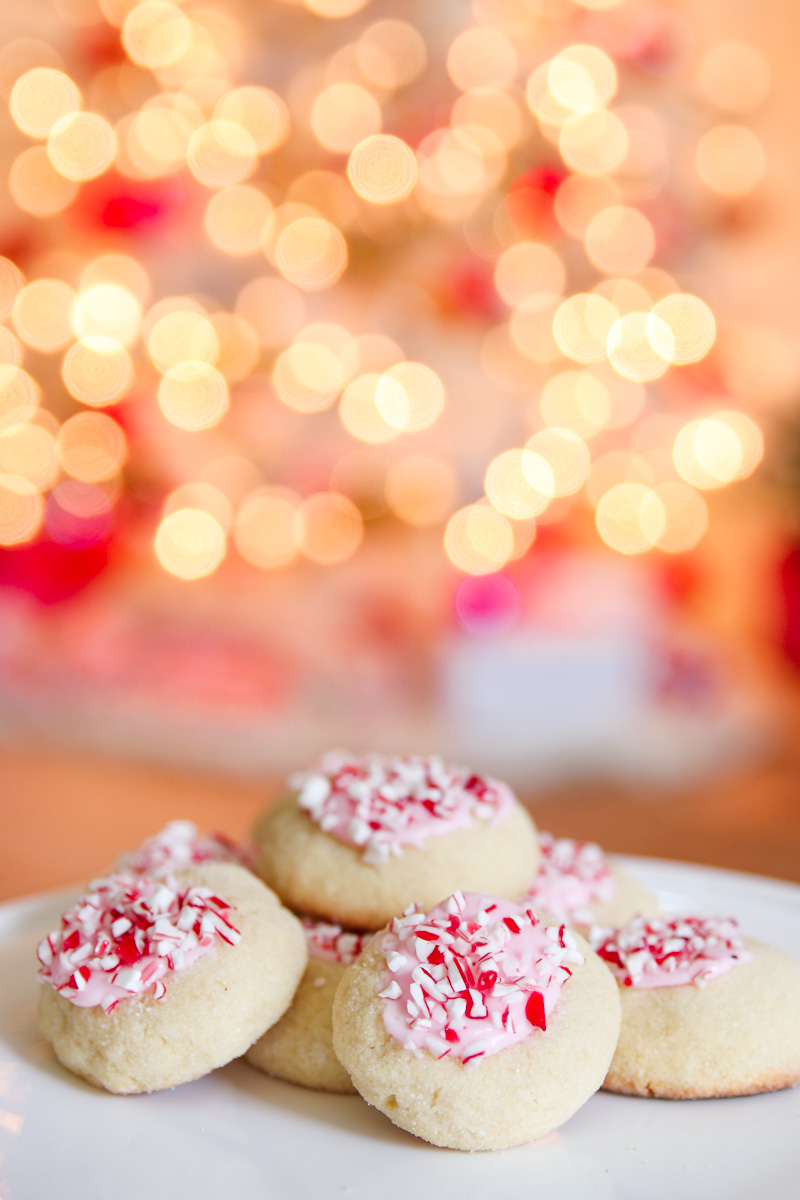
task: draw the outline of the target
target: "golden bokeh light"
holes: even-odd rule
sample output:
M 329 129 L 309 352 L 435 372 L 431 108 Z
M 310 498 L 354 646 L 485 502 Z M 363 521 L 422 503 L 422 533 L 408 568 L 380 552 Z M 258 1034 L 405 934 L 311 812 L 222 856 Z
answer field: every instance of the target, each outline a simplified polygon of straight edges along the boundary
M 721 43 L 714 47 L 702 59 L 699 71 L 699 80 L 701 88 L 708 100 L 719 108 L 733 113 L 745 113 L 754 111 L 765 99 L 771 87 L 771 71 L 769 62 L 763 53 L 752 44 L 732 41 Z
M 102 407 L 116 402 L 126 395 L 134 381 L 134 370 L 131 357 L 123 346 L 113 339 L 100 335 L 90 335 L 71 346 L 64 359 L 61 371 L 63 381 L 70 394 L 83 403 L 95 407 Z
M 661 319 L 652 313 L 630 312 L 615 321 L 608 333 L 607 350 L 609 361 L 617 372 L 625 378 L 637 382 L 648 382 L 659 378 L 668 370 L 669 362 L 654 349 L 654 343 L 666 343 L 670 337 L 669 329 Z
M 586 230 L 585 245 L 587 256 L 597 269 L 609 275 L 622 275 L 633 274 L 643 269 L 654 255 L 656 247 L 654 230 L 650 222 L 638 209 L 623 205 L 606 208 L 592 218 Z
M 689 484 L 705 490 L 717 488 L 746 477 L 755 469 L 763 454 L 763 438 L 757 425 L 743 414 L 723 412 L 689 422 L 676 437 L 673 452 L 674 463 L 680 476 Z
M 56 279 L 43 278 L 34 281 L 21 288 L 15 300 L 12 311 L 12 321 L 16 333 L 25 344 L 45 353 L 61 350 L 72 338 L 71 314 L 76 295 L 68 284 Z
M 275 248 L 275 261 L 280 272 L 288 281 L 305 290 L 312 291 L 325 289 L 335 284 L 346 268 L 348 259 L 347 244 L 340 231 L 329 221 L 316 217 L 302 217 L 287 224 L 279 236 Z
M 78 481 L 86 483 L 97 483 L 114 478 L 123 467 L 127 457 L 127 442 L 122 428 L 113 418 L 101 413 L 77 413 L 61 426 L 56 439 L 56 450 L 60 464 L 65 473 Z
M 214 113 L 215 119 L 234 122 L 246 130 L 252 139 L 258 155 L 270 153 L 285 141 L 290 131 L 289 111 L 284 101 L 277 93 L 266 87 L 250 85 L 232 89 L 224 94 L 217 103 Z
M 710 189 L 725 196 L 738 197 L 750 193 L 762 179 L 766 164 L 765 153 L 761 142 L 754 132 L 745 126 L 724 123 L 709 130 L 699 141 L 695 156 L 695 167 L 702 180 Z
M 306 318 L 306 305 L 302 293 L 281 278 L 273 276 L 260 276 L 247 283 L 239 292 L 236 303 L 236 312 L 243 317 L 254 330 L 262 347 L 271 350 L 284 346 L 290 341 L 302 326 Z
M 154 541 L 155 553 L 162 567 L 169 573 L 185 580 L 193 580 L 208 576 L 216 570 L 224 559 L 227 550 L 225 530 L 211 514 L 199 509 L 185 508 L 172 512 L 161 520 Z
M 229 407 L 229 394 L 227 384 L 221 373 L 206 361 L 182 361 L 169 369 L 164 375 L 158 388 L 158 403 L 168 422 L 188 431 L 197 431 L 210 428 L 219 423 Z
M 163 373 L 187 360 L 212 364 L 216 362 L 219 355 L 219 341 L 211 321 L 202 313 L 180 307 L 159 317 L 146 332 L 147 351 L 155 367 Z
M 715 418 L 723 422 L 735 433 L 740 445 L 741 461 L 734 480 L 738 481 L 747 478 L 753 473 L 764 457 L 765 446 L 763 433 L 755 421 L 740 411 L 722 410 L 712 414 Z
M 539 487 L 533 485 L 523 469 L 524 450 L 515 448 L 503 452 L 492 460 L 485 475 L 484 485 L 487 497 L 494 508 L 505 515 L 517 520 L 531 519 L 543 512 L 550 502 L 554 493 L 554 483 L 552 473 L 542 464 L 536 475 Z
M 505 150 L 511 149 L 518 144 L 522 137 L 524 129 L 522 112 L 516 100 L 506 92 L 493 88 L 480 88 L 463 93 L 454 104 L 451 115 L 451 124 L 454 128 L 460 126 L 482 126 L 489 130 Z
M 131 8 L 124 20 L 121 36 L 122 43 L 130 59 L 139 66 L 151 69 L 166 67 L 178 61 L 186 52 L 192 40 L 192 24 L 180 8 L 163 0 L 144 0 Z
M 204 225 L 210 239 L 217 248 L 234 257 L 244 257 L 259 252 L 265 223 L 273 208 L 268 198 L 259 188 L 245 184 L 224 187 L 212 195 L 206 207 Z
M 400 362 L 391 367 L 380 377 L 375 390 L 375 402 L 380 414 L 389 425 L 403 432 L 416 432 L 430 427 L 442 413 L 445 403 L 445 392 L 440 377 L 429 367 L 419 362 Z
M 230 500 L 220 488 L 206 481 L 194 481 L 180 486 L 170 493 L 164 505 L 163 516 L 182 510 L 192 509 L 210 513 L 227 534 L 233 525 L 234 515 L 233 505 Z
M 541 243 L 523 241 L 511 246 L 502 253 L 495 266 L 494 281 L 498 292 L 508 306 L 515 307 L 537 293 L 562 294 L 566 280 L 565 268 L 558 254 L 548 246 Z
M 20 366 L 23 358 L 23 348 L 21 343 L 17 337 L 9 330 L 4 326 L 0 326 L 0 364 L 15 366 Z
M 591 457 L 585 442 L 574 432 L 568 429 L 547 428 L 538 432 L 526 444 L 522 458 L 522 468 L 526 477 L 534 488 L 556 497 L 571 495 L 580 489 L 588 477 L 591 467 Z
M 525 89 L 525 98 L 528 108 L 536 118 L 543 137 L 554 145 L 558 144 L 561 129 L 569 117 L 574 114 L 572 110 L 558 101 L 551 91 L 549 83 L 549 62 L 544 62 L 537 66 L 528 77 Z
M 621 166 L 628 154 L 629 144 L 627 131 L 624 124 L 615 114 L 603 109 L 598 109 L 588 113 L 571 115 L 564 123 L 559 134 L 559 149 L 566 164 L 574 171 L 588 175 L 600 175 L 611 174 Z
M 34 484 L 24 477 L 11 473 L 1 473 L 0 478 L 0 546 L 19 545 L 29 541 L 39 532 L 44 516 L 44 501 Z
M 447 57 L 447 71 L 456 87 L 465 92 L 480 87 L 503 88 L 512 83 L 516 75 L 518 65 L 517 54 L 513 43 L 500 30 L 484 27 L 472 27 L 458 35 L 450 46 Z
M 562 105 L 576 113 L 587 113 L 607 105 L 617 92 L 617 73 L 612 59 L 599 47 L 591 45 L 573 45 L 563 50 L 551 61 L 548 71 L 548 85 L 555 99 Z
M 630 555 L 646 552 L 655 546 L 666 530 L 666 514 L 664 505 L 655 490 L 638 483 L 623 483 L 617 485 L 604 494 L 598 505 L 596 513 L 596 524 L 602 540 L 613 549 L 623 554 Z
M 372 444 L 380 444 L 393 440 L 399 436 L 399 430 L 386 421 L 377 405 L 376 392 L 382 375 L 376 372 L 369 372 L 359 376 L 351 381 L 344 390 L 339 406 L 339 416 L 346 429 L 359 440 Z
M 499 570 L 511 559 L 515 548 L 513 531 L 510 521 L 500 512 L 487 504 L 473 504 L 460 509 L 450 519 L 444 532 L 444 546 L 447 556 L 455 567 L 465 573 L 473 575 L 489 574 Z
M 579 7 L 592 11 L 605 11 L 610 10 L 624 3 L 624 0 L 574 0 L 575 4 Z
M 244 500 L 236 515 L 233 533 L 233 540 L 241 556 L 251 564 L 265 570 L 275 569 L 289 565 L 297 556 L 299 552 L 296 534 L 297 497 L 287 489 L 262 487 L 251 492 Z
M 610 277 L 603 280 L 591 290 L 596 294 L 602 296 L 609 301 L 621 316 L 634 312 L 648 311 L 652 302 L 650 294 L 642 284 L 631 278 Z
M 255 330 L 240 314 L 220 312 L 212 315 L 209 319 L 217 338 L 219 348 L 214 365 L 229 384 L 238 382 L 249 377 L 258 365 L 261 355 L 261 350 Z
M 415 527 L 427 528 L 440 524 L 452 510 L 458 496 L 458 479 L 453 465 L 443 457 L 426 453 L 413 453 L 398 459 L 390 467 L 387 473 L 385 485 L 386 499 L 393 513 L 402 520 Z
M 554 202 L 554 213 L 559 224 L 565 233 L 572 237 L 582 239 L 593 217 L 604 209 L 621 203 L 622 194 L 616 183 L 602 176 L 591 176 L 575 174 L 567 177 L 557 190 Z
M 198 125 L 193 123 L 186 115 L 175 107 L 163 103 L 163 97 L 159 95 L 156 102 L 147 105 L 132 115 L 129 121 L 123 120 L 118 127 L 121 142 L 130 164 L 124 164 L 120 160 L 120 169 L 131 175 L 131 165 L 138 174 L 146 178 L 156 178 L 176 172 L 184 166 L 191 138 Z
M 72 326 L 77 337 L 101 336 L 112 339 L 126 347 L 131 345 L 138 339 L 142 322 L 142 310 L 138 299 L 124 287 L 113 283 L 98 283 L 79 294 L 72 309 Z
M 299 506 L 295 515 L 294 532 L 301 553 L 307 558 L 320 565 L 333 565 L 346 561 L 354 555 L 363 540 L 363 522 L 358 509 L 352 501 L 342 494 L 334 492 L 318 492 L 306 498 Z
M 295 343 L 315 343 L 326 347 L 334 353 L 340 365 L 342 380 L 349 381 L 357 372 L 361 364 L 358 341 L 345 327 L 331 321 L 318 321 L 306 326 L 297 333 L 294 339 Z
M 289 407 L 303 413 L 319 412 L 331 406 L 344 385 L 344 376 L 339 358 L 331 348 L 318 342 L 301 341 L 289 347 L 278 356 L 273 368 L 273 381 L 278 397 Z
M 546 293 L 537 293 L 528 297 L 517 305 L 513 312 L 509 325 L 509 331 L 512 342 L 522 355 L 534 362 L 547 364 L 559 360 L 564 352 L 554 336 L 554 322 L 562 304 L 562 296 Z
M 664 297 L 655 304 L 647 325 L 648 336 L 655 351 L 663 358 L 672 364 L 684 364 L 700 360 L 710 351 L 716 336 L 716 322 L 711 309 L 697 297 L 683 292 Z
M 0 430 L 5 430 L 16 425 L 30 420 L 37 408 L 39 401 L 39 387 L 29 374 L 21 368 L 11 364 L 0 364 Z
M 604 495 L 619 484 L 634 483 L 650 488 L 656 484 L 656 476 L 651 464 L 642 456 L 627 450 L 612 450 L 595 458 L 585 486 L 587 496 L 592 506 L 596 509 Z
M 400 19 L 386 18 L 371 24 L 360 36 L 357 47 L 357 63 L 363 75 L 369 82 L 382 88 L 397 89 L 408 85 L 421 75 L 427 64 L 427 46 L 424 38 L 414 26 Z
M 214 119 L 201 126 L 191 136 L 187 150 L 187 163 L 191 172 L 200 183 L 209 188 L 218 189 L 243 182 L 251 175 L 257 164 L 256 146 L 251 134 L 241 125 L 231 120 Z
M 608 426 L 612 411 L 612 400 L 606 385 L 589 371 L 567 370 L 551 377 L 543 388 L 540 400 L 540 412 L 547 426 L 569 430 L 584 439 L 589 438 Z
M 310 117 L 311 128 L 319 143 L 326 149 L 337 154 L 348 154 L 367 137 L 380 132 L 382 125 L 382 116 L 379 104 L 367 89 L 355 83 L 341 82 L 332 84 L 320 92 L 313 104 Z
M 5 257 L 0 257 L 0 320 L 4 320 L 11 314 L 16 297 L 25 283 L 25 277 L 13 261 Z
M 141 307 L 148 302 L 152 289 L 151 282 L 146 270 L 138 260 L 128 255 L 119 253 L 108 253 L 89 262 L 82 274 L 79 289 L 80 295 L 99 284 L 112 284 L 123 288 L 136 298 Z
M 78 193 L 78 185 L 57 171 L 50 159 L 46 147 L 36 146 L 22 151 L 13 161 L 9 174 L 8 184 L 10 195 L 21 210 L 35 217 L 43 218 L 53 216 L 69 207 Z
M 52 485 L 57 477 L 59 469 L 55 440 L 51 432 L 39 425 L 23 423 L 14 425 L 0 433 L 0 471 L 27 479 L 37 491 L 42 491 Z
M 88 112 L 76 112 L 61 118 L 53 127 L 47 140 L 47 153 L 55 169 L 69 180 L 82 182 L 99 176 L 112 166 L 117 150 L 117 140 L 115 132 L 106 120 L 97 114 Z
M 354 148 L 348 162 L 347 173 L 353 188 L 359 196 L 373 204 L 394 204 L 406 198 L 414 188 L 417 178 L 417 164 L 415 154 L 404 141 L 396 136 L 384 134 L 375 134 L 359 142 Z
M 56 123 L 66 116 L 77 111 L 81 107 L 82 99 L 80 91 L 71 78 L 61 71 L 46 67 L 37 67 L 26 72 L 18 78 L 12 90 L 9 102 L 9 108 L 13 119 L 22 132 L 36 138 L 47 138 Z
M 590 363 L 605 359 L 607 352 L 607 343 L 610 331 L 619 318 L 616 310 L 610 302 L 601 296 L 590 293 L 577 293 L 562 303 L 555 314 L 553 325 L 553 335 L 558 346 L 565 355 L 577 362 Z
M 665 517 L 664 529 L 657 539 L 656 544 L 662 551 L 673 554 L 684 553 L 692 549 L 700 542 L 708 528 L 709 515 L 706 501 L 695 489 L 684 483 L 670 481 L 659 484 L 653 491 L 663 506 Z

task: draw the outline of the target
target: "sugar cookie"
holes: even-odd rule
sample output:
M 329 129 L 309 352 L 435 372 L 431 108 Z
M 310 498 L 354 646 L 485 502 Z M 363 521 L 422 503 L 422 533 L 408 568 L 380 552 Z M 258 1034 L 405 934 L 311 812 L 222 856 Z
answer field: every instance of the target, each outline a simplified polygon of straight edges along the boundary
M 288 1007 L 307 960 L 302 925 L 255 876 L 236 864 L 210 864 L 163 881 L 124 873 L 99 880 L 62 919 L 62 928 L 41 941 L 39 1027 L 63 1065 L 94 1084 L 116 1093 L 154 1091 L 192 1080 L 242 1054 Z
M 597 950 L 618 981 L 622 1014 L 619 1042 L 604 1085 L 607 1090 L 643 1096 L 684 1099 L 745 1095 L 784 1088 L 800 1082 L 800 965 L 780 951 L 754 941 L 742 940 L 734 920 L 683 917 L 660 920 L 636 918 L 621 930 L 592 933 Z
M 334 1053 L 332 1038 L 332 1013 L 334 994 L 346 967 L 356 959 L 372 935 L 344 931 L 340 925 L 303 918 L 303 924 L 309 949 L 309 961 L 292 1003 L 283 1017 L 252 1045 L 246 1056 L 250 1064 L 276 1077 L 307 1087 L 331 1092 L 356 1094 L 350 1078 Z
M 547 832 L 539 831 L 541 858 L 539 873 L 525 898 L 536 910 L 545 913 L 555 921 L 583 928 L 597 925 L 619 927 L 636 914 L 655 914 L 660 910 L 656 898 L 634 878 L 610 863 L 599 845 L 566 838 L 555 838 Z
M 402 1128 L 437 1145 L 466 1150 L 501 1148 L 537 1139 L 566 1121 L 600 1086 L 613 1056 L 619 1027 L 619 1002 L 613 978 L 584 941 L 563 928 L 548 927 L 527 907 L 489 895 L 457 893 L 428 912 L 405 914 L 376 936 L 342 978 L 333 1005 L 334 1050 L 362 1096 Z
M 509 898 L 523 894 L 534 878 L 540 857 L 534 824 L 506 785 L 445 764 L 437 756 L 403 758 L 373 755 L 356 758 L 336 751 L 325 756 L 318 768 L 290 778 L 292 789 L 260 818 L 257 827 L 259 873 L 291 908 L 359 929 L 378 929 L 414 901 L 428 907 L 458 888 L 489 891 Z

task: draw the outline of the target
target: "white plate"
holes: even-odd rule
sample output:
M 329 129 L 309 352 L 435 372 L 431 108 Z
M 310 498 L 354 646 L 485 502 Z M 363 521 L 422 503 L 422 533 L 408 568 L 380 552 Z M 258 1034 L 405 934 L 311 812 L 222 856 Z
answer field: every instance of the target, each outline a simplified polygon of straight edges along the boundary
M 605 1200 L 612 1197 L 655 1200 L 768 1197 L 773 1200 L 798 1196 L 800 1090 L 725 1100 L 675 1102 L 597 1094 L 563 1127 L 538 1143 L 501 1152 L 472 1155 L 436 1149 L 403 1132 L 356 1097 L 333 1097 L 274 1081 L 238 1062 L 175 1091 L 121 1098 L 96 1091 L 61 1068 L 36 1032 L 34 945 L 51 928 L 74 893 L 42 896 L 0 907 L 0 1200 L 221 1200 L 325 1200 L 331 1198 L 406 1200 L 416 1192 L 446 1200 L 530 1200 L 541 1195 L 566 1200 Z M 745 875 L 659 860 L 624 858 L 618 862 L 659 893 L 665 907 L 739 916 L 744 932 L 781 947 L 800 960 L 800 886 Z

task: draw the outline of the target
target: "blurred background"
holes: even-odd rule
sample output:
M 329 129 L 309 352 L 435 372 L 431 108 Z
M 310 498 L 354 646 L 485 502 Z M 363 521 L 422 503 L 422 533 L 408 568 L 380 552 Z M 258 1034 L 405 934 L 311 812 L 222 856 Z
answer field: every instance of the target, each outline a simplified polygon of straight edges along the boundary
M 80 880 L 175 816 L 241 836 L 282 777 L 332 747 L 438 753 L 510 780 L 544 826 L 625 851 L 714 863 L 800 880 L 800 351 L 797 12 L 790 0 L 437 0 L 258 0 L 31 0 L 4 4 L 0 50 L 0 560 L 0 897 Z

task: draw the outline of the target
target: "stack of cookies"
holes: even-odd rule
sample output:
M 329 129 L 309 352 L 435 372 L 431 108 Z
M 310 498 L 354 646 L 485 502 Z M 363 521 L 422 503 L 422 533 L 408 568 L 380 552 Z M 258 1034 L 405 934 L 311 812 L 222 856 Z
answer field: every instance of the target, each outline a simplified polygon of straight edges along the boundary
M 330 753 L 313 768 L 291 777 L 285 794 L 259 818 L 252 847 L 239 848 L 222 836 L 201 837 L 188 822 L 173 822 L 95 882 L 40 946 L 40 1026 L 64 1066 L 112 1092 L 151 1091 L 194 1079 L 240 1055 L 269 1075 L 329 1092 L 357 1092 L 401 1127 L 439 1146 L 491 1150 L 537 1139 L 566 1121 L 597 1089 L 674 1098 L 738 1095 L 790 1086 L 800 1081 L 800 968 L 790 957 L 759 943 L 743 942 L 733 919 L 659 916 L 656 898 L 607 861 L 599 847 L 539 833 L 507 785 L 430 757 Z

